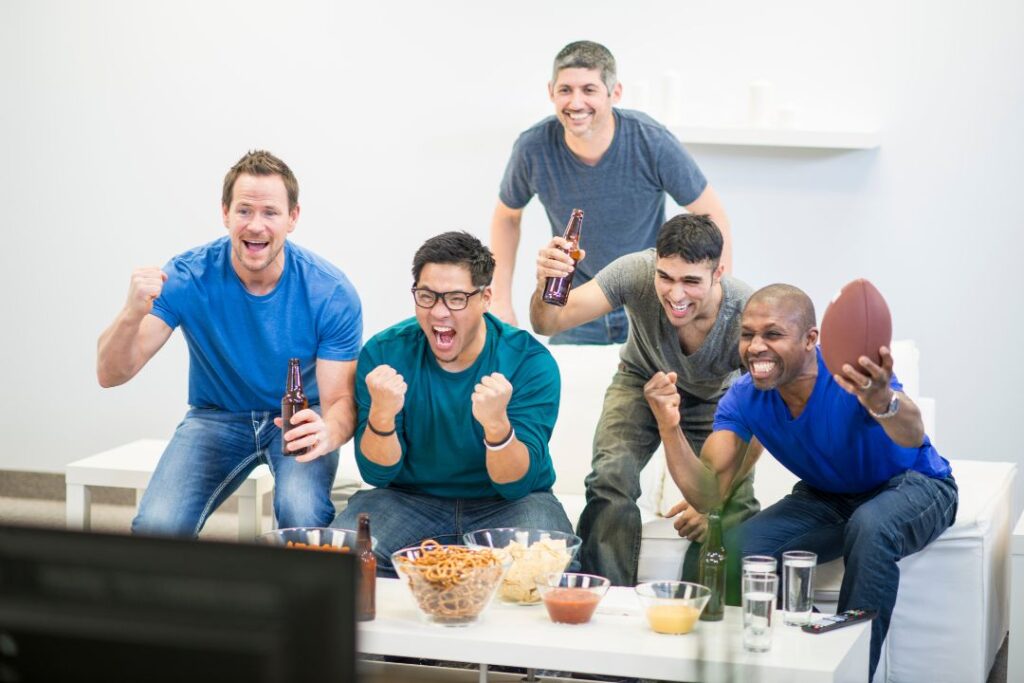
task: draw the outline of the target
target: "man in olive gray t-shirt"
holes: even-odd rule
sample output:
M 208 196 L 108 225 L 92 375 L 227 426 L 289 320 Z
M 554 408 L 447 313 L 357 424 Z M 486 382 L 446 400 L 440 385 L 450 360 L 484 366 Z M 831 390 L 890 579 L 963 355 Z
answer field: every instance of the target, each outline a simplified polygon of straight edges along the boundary
M 646 386 L 670 380 L 679 391 L 680 428 L 697 454 L 712 430 L 715 407 L 741 368 L 738 350 L 741 311 L 752 289 L 743 282 L 721 274 L 722 234 L 708 217 L 685 214 L 670 219 L 659 231 L 656 248 L 622 256 L 598 272 L 593 281 L 572 290 L 564 308 L 545 304 L 541 295 L 545 278 L 565 275 L 573 261 L 561 250 L 564 240 L 556 237 L 540 253 L 538 261 L 538 288 L 531 303 L 531 320 L 535 332 L 548 335 L 624 306 L 630 321 L 629 336 L 619 355 L 622 361 L 608 389 L 594 441 L 593 470 L 587 478 L 587 502 L 577 529 L 583 539 L 580 560 L 584 570 L 606 576 L 616 585 L 635 585 L 642 523 L 636 501 L 639 494 L 639 474 L 661 442 L 658 424 L 645 398 Z M 730 528 L 760 509 L 753 495 L 752 478 L 740 483 L 726 502 L 722 523 Z M 703 540 L 707 518 L 682 502 L 674 510 L 678 532 L 693 541 Z M 693 543 L 687 555 L 683 576 L 694 578 L 699 544 Z

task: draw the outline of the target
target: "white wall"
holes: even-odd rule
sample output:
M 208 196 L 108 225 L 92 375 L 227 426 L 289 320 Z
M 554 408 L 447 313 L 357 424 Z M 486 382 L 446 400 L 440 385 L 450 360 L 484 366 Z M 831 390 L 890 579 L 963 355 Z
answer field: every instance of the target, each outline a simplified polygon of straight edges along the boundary
M 839 153 L 693 146 L 692 151 L 723 197 L 734 222 L 737 274 L 755 286 L 784 279 L 806 288 L 822 310 L 833 292 L 855 276 L 871 278 L 890 301 L 897 337 L 917 338 L 922 352 L 922 392 L 939 400 L 940 450 L 950 457 L 1020 460 L 1012 430 L 1022 373 L 1015 342 L 1022 336 L 1016 270 L 1022 243 L 1019 201 L 1024 140 L 1023 5 L 1013 0 L 983 2 L 748 2 L 420 3 L 206 2 L 145 3 L 6 0 L 0 7 L 0 185 L 4 206 L 2 391 L 0 468 L 60 471 L 64 463 L 135 437 L 168 435 L 184 410 L 187 358 L 180 334 L 126 387 L 101 391 L 94 380 L 94 341 L 121 305 L 133 266 L 164 263 L 171 255 L 220 235 L 219 193 L 222 174 L 248 148 L 267 147 L 289 162 L 301 182 L 303 213 L 294 239 L 332 259 L 349 274 L 364 298 L 368 335 L 412 312 L 407 292 L 411 254 L 425 237 L 447 229 L 468 229 L 485 238 L 500 176 L 515 134 L 549 112 L 545 89 L 550 60 L 563 43 L 585 37 L 606 43 L 617 54 L 628 107 L 645 80 L 656 89 L 666 68 L 681 74 L 689 120 L 732 121 L 743 117 L 749 81 L 768 78 L 805 125 L 882 128 L 879 151 Z M 547 233 L 543 213 L 535 201 L 527 211 L 515 292 L 522 312 L 532 286 L 531 262 Z

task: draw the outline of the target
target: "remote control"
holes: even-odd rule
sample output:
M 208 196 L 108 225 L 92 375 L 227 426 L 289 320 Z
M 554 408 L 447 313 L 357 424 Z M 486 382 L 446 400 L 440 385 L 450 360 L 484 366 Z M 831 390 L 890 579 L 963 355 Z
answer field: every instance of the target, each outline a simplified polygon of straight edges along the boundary
M 822 621 L 812 624 L 803 625 L 802 630 L 809 633 L 819 634 L 830 631 L 863 621 L 869 621 L 875 618 L 878 614 L 876 610 L 862 610 L 854 609 L 845 611 L 832 616 L 826 617 Z

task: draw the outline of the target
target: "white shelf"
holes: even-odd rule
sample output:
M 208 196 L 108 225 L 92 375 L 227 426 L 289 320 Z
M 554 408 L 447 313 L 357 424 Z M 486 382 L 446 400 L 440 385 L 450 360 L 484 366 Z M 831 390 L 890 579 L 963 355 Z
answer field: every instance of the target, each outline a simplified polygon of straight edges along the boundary
M 859 149 L 872 149 L 880 146 L 880 136 L 877 130 L 854 131 L 850 130 L 812 130 L 793 128 L 763 128 L 740 126 L 700 126 L 678 125 L 669 127 L 675 135 L 685 144 L 784 147 L 850 150 Z

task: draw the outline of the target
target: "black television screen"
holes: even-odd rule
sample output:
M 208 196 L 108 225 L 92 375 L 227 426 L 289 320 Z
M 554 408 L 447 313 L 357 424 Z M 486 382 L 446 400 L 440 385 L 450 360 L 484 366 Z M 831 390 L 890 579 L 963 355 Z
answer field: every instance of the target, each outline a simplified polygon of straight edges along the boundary
M 355 603 L 357 574 L 356 557 L 346 554 L 205 541 L 98 534 L 49 529 L 0 526 L 0 683 L 11 681 L 270 681 L 350 681 L 355 679 Z

